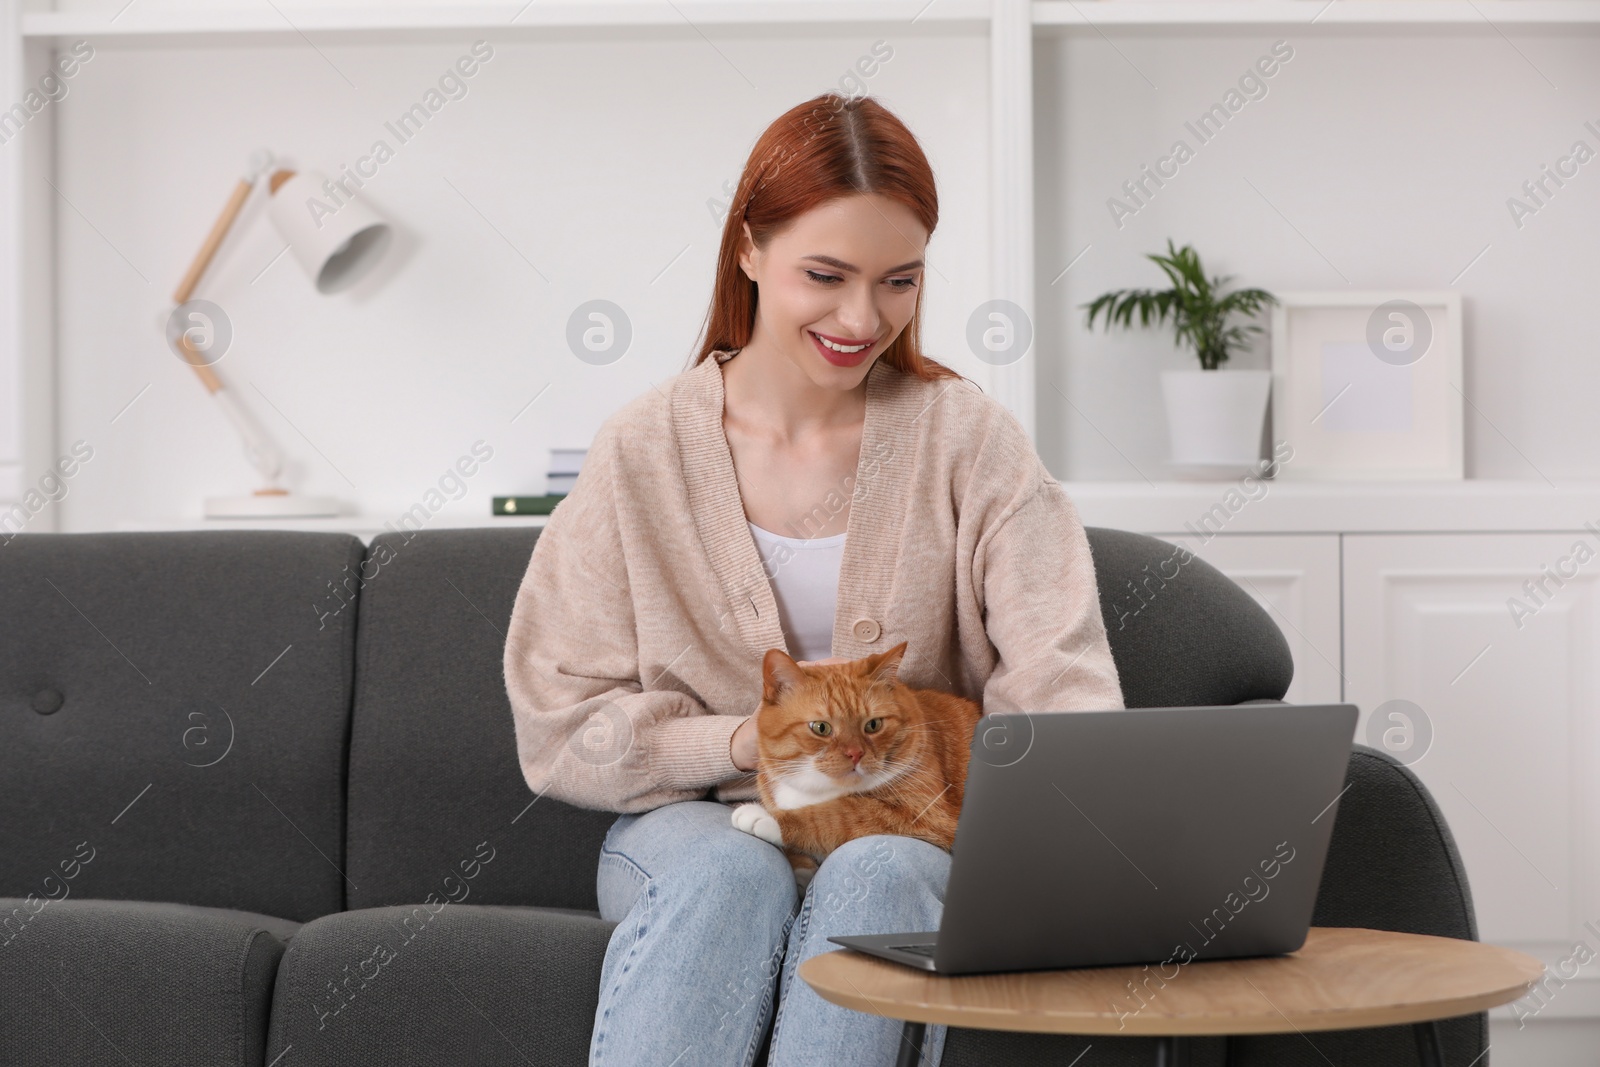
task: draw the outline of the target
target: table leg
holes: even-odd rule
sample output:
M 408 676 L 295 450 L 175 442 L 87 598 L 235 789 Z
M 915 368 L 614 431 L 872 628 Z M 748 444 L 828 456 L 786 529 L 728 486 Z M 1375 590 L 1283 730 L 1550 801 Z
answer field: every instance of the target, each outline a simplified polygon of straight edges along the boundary
M 1191 1044 L 1189 1038 L 1173 1036 L 1158 1037 L 1156 1062 L 1157 1067 L 1189 1067 Z
M 921 1052 L 925 1037 L 926 1023 L 907 1020 L 903 1023 L 902 1035 L 895 1067 L 920 1067 L 922 1060 Z
M 1419 1052 L 1419 1058 L 1424 1067 L 1444 1067 L 1441 1038 L 1435 1021 L 1415 1023 L 1413 1029 Z

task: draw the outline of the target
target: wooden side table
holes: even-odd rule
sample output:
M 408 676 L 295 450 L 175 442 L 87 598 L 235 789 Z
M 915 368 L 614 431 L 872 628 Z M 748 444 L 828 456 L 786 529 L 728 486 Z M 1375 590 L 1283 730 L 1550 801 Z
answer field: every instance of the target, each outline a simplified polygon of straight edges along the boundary
M 849 950 L 829 952 L 804 961 L 796 972 L 826 1000 L 855 1010 L 906 1020 L 898 1065 L 912 1067 L 920 1063 L 926 1024 L 1046 1033 L 1158 1037 L 1158 1064 L 1177 1067 L 1187 1062 L 1188 1037 L 1322 1031 L 1414 1024 L 1426 1067 L 1444 1067 L 1435 1020 L 1487 1010 L 1525 995 L 1545 970 L 1540 961 L 1517 951 L 1473 941 L 1363 929 L 1312 927 L 1302 948 L 1285 956 L 1148 965 L 943 977 Z

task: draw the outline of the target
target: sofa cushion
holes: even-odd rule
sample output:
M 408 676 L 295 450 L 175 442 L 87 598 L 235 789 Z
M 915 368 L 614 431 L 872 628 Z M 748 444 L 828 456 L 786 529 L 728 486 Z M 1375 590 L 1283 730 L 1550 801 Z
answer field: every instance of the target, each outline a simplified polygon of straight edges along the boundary
M 306 919 L 340 909 L 344 768 L 356 610 L 335 586 L 360 565 L 362 545 L 354 536 L 291 532 L 188 532 L 18 535 L 0 547 L 0 798 L 0 895 L 51 894 L 45 885 L 80 848 L 96 852 L 71 892 L 76 896 L 180 902 Z
M 170 1067 L 261 1066 L 275 974 L 285 943 L 299 924 L 268 916 L 180 904 L 69 898 L 49 901 L 0 898 L 0 996 L 5 1024 L 0 1026 L 0 1064 L 162 1064 Z
M 350 909 L 448 899 L 460 902 L 595 909 L 599 845 L 617 815 L 572 807 L 551 798 L 535 798 L 520 770 L 502 664 L 505 635 L 516 593 L 539 533 L 531 528 L 383 533 L 373 540 L 365 566 L 348 786 Z M 482 855 L 495 857 L 479 871 Z
M 515 1067 L 565 1067 L 586 1062 L 606 947 L 615 924 L 593 917 L 543 909 L 481 906 L 443 902 L 434 907 L 384 907 L 323 917 L 299 929 L 278 971 L 267 1058 L 297 1067 L 461 1063 Z
M 1192 705 L 1232 705 L 1259 698 L 1282 698 L 1293 678 L 1293 660 L 1287 641 L 1267 612 L 1239 585 L 1188 550 L 1154 537 L 1111 528 L 1085 527 L 1095 566 L 1102 612 L 1127 708 L 1147 708 Z

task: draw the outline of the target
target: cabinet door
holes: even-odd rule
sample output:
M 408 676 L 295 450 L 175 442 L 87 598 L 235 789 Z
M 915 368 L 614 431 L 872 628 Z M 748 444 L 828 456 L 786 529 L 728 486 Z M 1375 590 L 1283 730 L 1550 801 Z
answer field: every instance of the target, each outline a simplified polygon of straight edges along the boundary
M 1600 836 L 1600 796 L 1596 793 L 1597 711 L 1597 539 L 1587 533 L 1345 535 L 1346 694 L 1363 712 L 1357 737 L 1364 740 L 1389 727 L 1403 743 L 1407 724 L 1385 712 L 1372 734 L 1368 723 L 1387 701 L 1409 700 L 1421 711 L 1415 726 L 1431 730 L 1431 742 L 1403 757 L 1434 794 L 1464 856 L 1482 939 L 1518 947 L 1550 960 L 1566 954 L 1578 938 L 1598 944 L 1582 923 L 1600 916 L 1600 886 L 1595 865 Z M 1575 1002 L 1588 997 L 1573 990 L 1564 996 Z
M 1276 535 L 1218 534 L 1203 542 L 1191 533 L 1155 535 L 1181 545 L 1235 581 L 1267 611 L 1287 639 L 1294 661 L 1294 677 L 1285 699 L 1293 703 L 1330 703 L 1342 700 L 1340 681 L 1339 543 L 1337 535 Z

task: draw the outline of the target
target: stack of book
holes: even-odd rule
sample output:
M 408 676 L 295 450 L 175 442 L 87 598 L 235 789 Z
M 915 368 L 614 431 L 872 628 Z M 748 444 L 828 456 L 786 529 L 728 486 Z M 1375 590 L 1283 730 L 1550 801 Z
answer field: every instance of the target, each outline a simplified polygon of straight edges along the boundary
M 546 494 L 554 496 L 563 496 L 570 492 L 578 478 L 587 449 L 553 448 L 550 451 L 551 458 L 548 472 Z
M 587 449 L 565 448 L 552 448 L 550 463 L 547 473 L 546 493 L 541 496 L 495 496 L 492 501 L 492 514 L 497 515 L 549 515 L 555 507 L 575 486 Z

